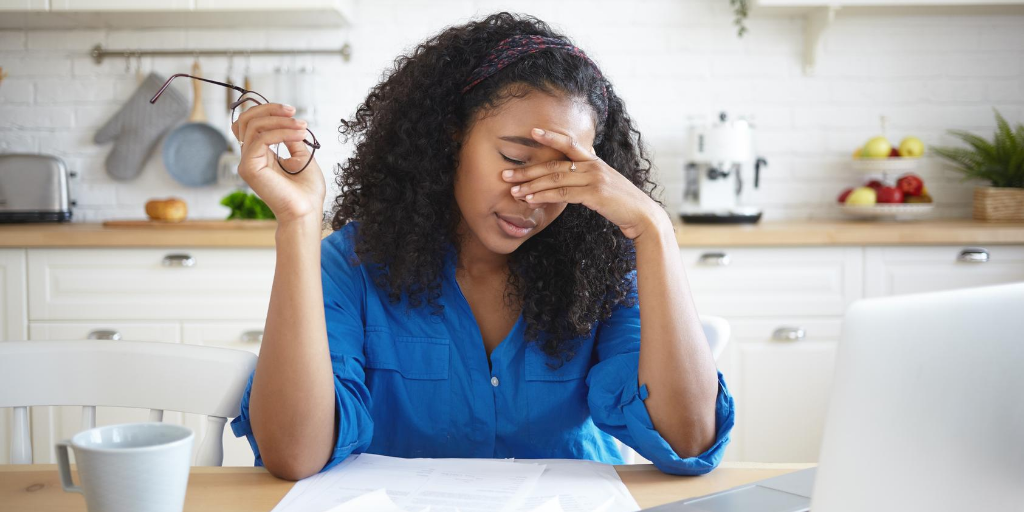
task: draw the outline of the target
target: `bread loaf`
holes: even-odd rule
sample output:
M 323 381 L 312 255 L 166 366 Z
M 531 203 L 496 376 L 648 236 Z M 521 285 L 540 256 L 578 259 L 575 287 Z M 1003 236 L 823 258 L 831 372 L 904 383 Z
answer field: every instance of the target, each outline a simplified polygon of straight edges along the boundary
M 171 222 L 179 222 L 184 220 L 187 215 L 187 205 L 183 199 L 172 197 L 162 200 L 155 199 L 146 202 L 145 208 L 147 216 L 152 220 Z

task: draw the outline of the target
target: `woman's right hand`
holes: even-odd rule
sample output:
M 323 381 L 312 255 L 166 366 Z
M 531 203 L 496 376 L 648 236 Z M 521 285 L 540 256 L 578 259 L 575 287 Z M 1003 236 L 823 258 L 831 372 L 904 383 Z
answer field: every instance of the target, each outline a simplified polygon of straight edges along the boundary
M 294 119 L 295 107 L 275 103 L 256 105 L 243 112 L 231 127 L 235 136 L 242 144 L 241 157 L 237 173 L 267 205 L 274 213 L 279 223 L 314 217 L 320 223 L 326 190 L 324 177 L 315 159 L 301 172 L 294 174 L 285 173 L 278 164 L 276 156 L 271 148 L 274 144 L 283 143 L 291 154 L 291 158 L 280 160 L 283 167 L 292 173 L 301 168 L 310 157 L 310 148 L 301 141 L 309 136 L 305 121 Z

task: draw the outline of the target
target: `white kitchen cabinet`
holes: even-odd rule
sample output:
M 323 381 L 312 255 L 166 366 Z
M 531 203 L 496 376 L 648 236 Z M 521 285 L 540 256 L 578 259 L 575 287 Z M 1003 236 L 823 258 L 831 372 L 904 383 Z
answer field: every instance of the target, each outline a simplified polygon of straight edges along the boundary
M 1024 280 L 1024 246 L 1009 246 L 997 245 L 980 247 L 958 246 L 909 247 L 905 246 L 869 247 L 865 249 L 865 296 L 872 297 L 907 294 L 991 285 Z
M 176 320 L 261 319 L 265 317 L 272 283 L 275 254 L 273 249 L 128 249 L 30 249 L 28 253 L 29 291 L 29 315 L 32 320 L 90 320 L 103 319 L 136 320 Z
M 701 314 L 729 317 L 792 315 L 842 315 L 848 305 L 861 296 L 862 262 L 862 248 L 856 247 L 738 248 L 685 248 L 680 252 L 697 307 Z
M 126 343 L 140 341 L 180 343 L 180 325 L 176 323 L 76 322 L 32 322 L 29 326 L 29 339 L 37 341 L 51 341 L 101 339 L 118 339 Z M 69 438 L 82 429 L 82 407 L 78 406 L 31 407 L 31 423 L 33 463 L 55 463 L 53 448 L 56 442 Z M 131 422 L 149 421 L 149 409 L 96 406 L 95 424 L 99 426 Z M 171 423 L 182 424 L 182 415 L 176 412 L 166 411 L 162 420 Z
M 264 327 L 264 322 L 208 322 L 204 323 L 184 323 L 182 337 L 183 343 L 249 351 L 258 355 Z M 254 457 L 246 437 L 236 438 L 228 425 L 224 427 L 223 439 L 224 455 L 223 466 L 253 466 Z M 184 414 L 184 424 L 195 431 L 196 439 L 201 439 L 206 435 L 207 423 L 205 416 L 193 414 Z M 194 447 L 194 453 L 198 447 L 198 442 Z
M 0 249 L 0 342 L 8 340 L 19 340 L 27 338 L 26 321 L 26 299 L 27 295 L 25 270 L 26 266 L 26 253 L 24 249 Z M 12 409 L 0 409 L 0 464 L 8 463 L 10 459 L 10 434 L 13 423 L 13 416 Z
M 26 326 L 27 316 L 26 251 L 22 249 L 0 249 L 0 341 L 9 340 L 21 340 L 26 338 L 27 334 Z
M 737 419 L 728 459 L 758 462 L 817 462 L 831 385 L 841 321 L 835 318 L 783 317 L 776 319 L 748 319 L 731 321 L 733 336 L 729 363 L 734 369 L 731 377 L 723 372 L 735 398 Z

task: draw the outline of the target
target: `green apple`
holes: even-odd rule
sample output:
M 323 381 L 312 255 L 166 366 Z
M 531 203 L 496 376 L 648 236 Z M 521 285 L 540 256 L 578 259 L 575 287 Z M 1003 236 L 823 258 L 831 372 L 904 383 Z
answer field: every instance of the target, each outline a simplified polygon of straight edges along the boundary
M 877 196 L 875 189 L 868 187 L 858 187 L 851 192 L 845 199 L 845 204 L 850 205 L 872 205 L 876 204 Z
M 901 142 L 898 149 L 900 156 L 905 157 L 920 157 L 923 155 L 925 148 L 924 143 L 919 139 L 915 137 L 906 137 Z
M 889 158 L 892 148 L 892 147 L 888 140 L 884 137 L 879 136 L 871 139 L 865 144 L 861 153 L 861 158 L 874 158 L 878 159 L 883 158 Z

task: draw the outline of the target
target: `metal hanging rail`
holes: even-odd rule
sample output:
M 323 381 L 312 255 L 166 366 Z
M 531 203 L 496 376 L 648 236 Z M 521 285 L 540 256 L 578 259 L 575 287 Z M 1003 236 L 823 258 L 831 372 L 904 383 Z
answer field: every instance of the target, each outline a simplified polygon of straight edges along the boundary
M 237 49 L 151 50 L 104 49 L 100 43 L 94 46 L 90 53 L 97 65 L 101 64 L 106 57 L 135 58 L 143 56 L 158 56 L 162 57 L 173 56 L 248 56 L 271 55 L 339 55 L 347 62 L 350 60 L 352 51 L 349 43 L 345 43 L 340 49 L 259 49 L 255 50 Z

